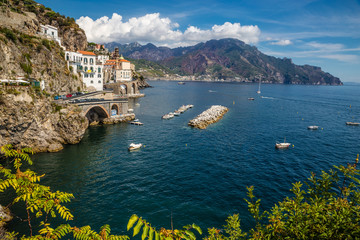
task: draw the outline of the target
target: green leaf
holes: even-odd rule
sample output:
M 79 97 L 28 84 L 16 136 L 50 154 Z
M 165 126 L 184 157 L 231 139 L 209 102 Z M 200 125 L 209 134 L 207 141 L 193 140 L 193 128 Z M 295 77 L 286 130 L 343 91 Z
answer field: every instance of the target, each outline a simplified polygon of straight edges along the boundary
M 196 229 L 199 233 L 201 235 L 202 235 L 202 231 L 200 227 L 193 223 L 192 226 L 192 228 Z
M 160 235 L 156 230 L 155 233 L 155 240 L 160 240 Z
M 129 231 L 129 230 L 134 224 L 138 219 L 138 216 L 134 214 L 130 217 L 128 224 L 127 225 L 127 231 Z
M 196 237 L 194 233 L 188 230 L 185 230 L 185 233 L 189 236 L 190 236 L 191 239 L 196 239 Z
M 149 234 L 149 240 L 153 240 L 154 230 L 154 229 L 150 227 Z
M 137 224 L 134 228 L 133 232 L 133 236 L 134 236 L 138 234 L 140 230 L 142 225 L 143 225 L 143 222 L 141 220 L 143 219 L 140 218 Z
M 150 226 L 146 225 L 143 227 L 143 231 L 141 239 L 142 237 L 142 240 L 145 240 L 146 237 L 149 229 L 149 227 Z

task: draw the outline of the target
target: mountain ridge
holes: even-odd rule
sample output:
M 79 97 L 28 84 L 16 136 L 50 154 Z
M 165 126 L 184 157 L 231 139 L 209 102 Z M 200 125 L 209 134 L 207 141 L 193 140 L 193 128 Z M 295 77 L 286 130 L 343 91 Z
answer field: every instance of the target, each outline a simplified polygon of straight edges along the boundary
M 184 77 L 194 77 L 197 79 L 209 80 L 213 79 L 229 81 L 252 82 L 261 81 L 269 83 L 296 84 L 329 85 L 342 85 L 340 79 L 322 71 L 320 67 L 308 65 L 295 65 L 290 58 L 278 58 L 264 54 L 255 47 L 247 44 L 239 40 L 230 38 L 216 40 L 210 40 L 204 43 L 200 43 L 193 46 L 173 48 L 163 47 L 157 47 L 150 43 L 143 45 L 138 43 L 124 44 L 119 44 L 113 43 L 104 46 L 111 47 L 120 46 L 118 51 L 126 57 L 139 60 L 143 59 L 154 62 L 161 65 L 166 68 L 171 72 Z

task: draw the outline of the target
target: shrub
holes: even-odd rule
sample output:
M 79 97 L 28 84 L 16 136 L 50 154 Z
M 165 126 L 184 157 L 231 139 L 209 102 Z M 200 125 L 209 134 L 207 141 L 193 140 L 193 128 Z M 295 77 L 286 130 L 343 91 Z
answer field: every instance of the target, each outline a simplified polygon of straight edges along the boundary
M 49 40 L 45 39 L 44 40 L 43 38 L 42 43 L 48 50 L 51 50 L 51 44 Z
M 14 42 L 15 44 L 17 40 L 16 34 L 10 29 L 6 28 L 0 28 L 0 32 L 2 32 L 6 37 L 8 39 Z
M 23 71 L 29 75 L 33 74 L 32 73 L 32 68 L 31 63 L 28 64 L 24 63 L 20 63 L 20 67 L 24 70 Z

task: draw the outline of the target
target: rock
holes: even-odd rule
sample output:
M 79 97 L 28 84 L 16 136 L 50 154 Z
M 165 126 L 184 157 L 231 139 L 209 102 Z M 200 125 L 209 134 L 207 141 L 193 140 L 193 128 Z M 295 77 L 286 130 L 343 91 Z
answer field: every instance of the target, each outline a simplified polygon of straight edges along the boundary
M 1 219 L 0 223 L 0 227 L 4 226 L 6 223 L 7 222 L 11 221 L 12 219 L 12 217 L 9 209 L 4 207 L 1 204 L 0 206 L 0 219 Z
M 38 98 L 32 95 L 32 91 L 29 89 L 21 93 L 24 99 L 32 98 L 32 102 L 26 101 L 16 101 L 17 97 L 12 94 L 4 94 L 0 95 L 3 100 L 0 106 L 0 146 L 7 144 L 11 144 L 16 148 L 30 147 L 35 152 L 52 152 L 61 150 L 64 144 L 76 144 L 81 140 L 88 126 L 88 121 L 84 114 L 79 110 L 77 106 L 62 106 L 62 114 L 56 111 L 56 105 L 52 105 L 49 98 Z
M 188 125 L 197 128 L 202 129 L 206 129 L 207 126 L 220 120 L 227 111 L 228 113 L 228 108 L 218 105 L 213 105 L 207 110 L 198 115 L 197 117 L 189 121 Z
M 48 152 L 57 152 L 63 149 L 63 145 L 57 142 L 55 143 L 54 143 L 50 145 L 49 146 L 47 149 Z

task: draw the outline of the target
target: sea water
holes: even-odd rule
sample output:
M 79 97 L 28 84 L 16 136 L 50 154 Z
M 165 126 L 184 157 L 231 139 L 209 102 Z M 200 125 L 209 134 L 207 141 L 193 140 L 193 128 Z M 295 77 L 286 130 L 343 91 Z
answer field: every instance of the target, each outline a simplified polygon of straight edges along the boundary
M 124 124 L 90 127 L 79 144 L 66 146 L 64 150 L 57 153 L 45 153 L 32 156 L 35 162 L 33 167 L 37 172 L 46 174 L 42 183 L 51 186 L 53 190 L 58 190 L 74 193 L 75 199 L 68 206 L 76 218 L 69 223 L 74 226 L 89 225 L 97 231 L 103 224 L 110 224 L 113 234 L 132 234 L 126 232 L 126 224 L 132 214 L 137 214 L 159 229 L 161 227 L 170 228 L 171 220 L 177 229 L 187 224 L 196 223 L 205 231 L 209 227 L 223 228 L 226 219 L 230 214 L 239 213 L 243 228 L 248 229 L 254 226 L 244 200 L 247 186 L 255 186 L 255 195 L 261 199 L 261 210 L 268 210 L 277 202 L 291 195 L 292 182 L 305 181 L 311 172 L 319 173 L 323 170 L 328 170 L 334 165 L 352 163 L 360 151 L 360 127 L 346 126 L 345 122 L 349 121 L 360 122 L 360 86 L 325 86 L 263 85 L 261 94 L 256 93 L 258 85 L 253 84 L 189 82 L 180 86 L 176 82 L 154 81 L 149 83 L 155 88 L 149 88 L 142 91 L 147 96 L 130 102 L 136 116 L 145 125 L 139 126 Z M 222 105 L 229 108 L 229 112 L 217 123 L 211 125 L 205 130 L 193 129 L 187 126 L 188 122 L 212 105 Z M 161 116 L 187 104 L 194 104 L 193 108 L 170 120 L 162 120 Z M 9 225 L 11 229 L 26 233 L 28 226 L 17 219 Z M 292 146 L 286 150 L 275 150 L 275 143 L 284 141 L 284 137 Z M 127 148 L 130 143 L 141 143 L 145 146 L 136 152 L 128 152 Z M 307 130 L 308 125 L 318 125 L 319 129 L 315 131 Z M 247 100 L 254 96 L 254 101 Z

